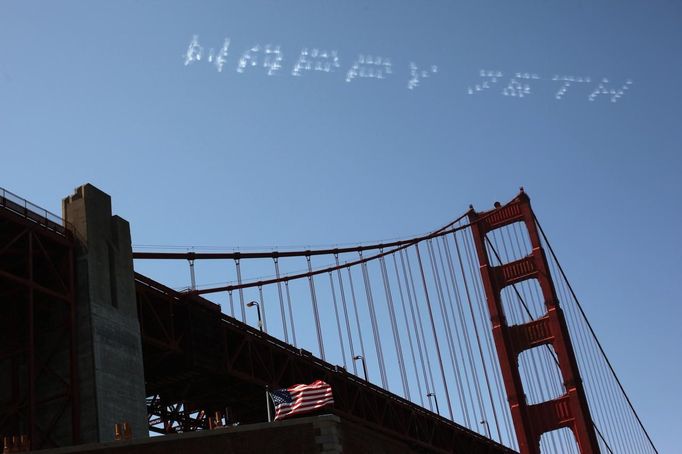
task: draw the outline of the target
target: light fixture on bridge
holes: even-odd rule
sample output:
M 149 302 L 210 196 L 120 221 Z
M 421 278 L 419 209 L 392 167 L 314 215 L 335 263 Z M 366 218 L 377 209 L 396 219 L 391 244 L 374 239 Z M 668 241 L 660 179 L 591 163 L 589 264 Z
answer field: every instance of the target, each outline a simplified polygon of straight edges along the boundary
M 482 420 L 481 419 L 480 424 L 484 426 L 486 430 L 487 437 L 491 439 L 492 438 L 491 435 L 489 425 L 487 421 L 488 420 Z
M 436 394 L 434 392 L 430 392 L 426 395 L 429 400 L 432 396 L 433 397 L 435 404 L 437 413 L 440 415 L 439 407 Z
M 353 357 L 353 361 L 360 360 L 362 361 L 364 376 L 365 380 L 368 381 L 368 379 L 366 363 L 364 356 L 360 355 L 357 355 Z
M 251 301 L 246 304 L 247 307 L 253 307 L 255 306 L 257 310 L 258 322 L 258 326 L 261 332 L 263 331 L 263 323 L 261 315 L 260 306 L 258 302 L 254 300 L 255 301 Z

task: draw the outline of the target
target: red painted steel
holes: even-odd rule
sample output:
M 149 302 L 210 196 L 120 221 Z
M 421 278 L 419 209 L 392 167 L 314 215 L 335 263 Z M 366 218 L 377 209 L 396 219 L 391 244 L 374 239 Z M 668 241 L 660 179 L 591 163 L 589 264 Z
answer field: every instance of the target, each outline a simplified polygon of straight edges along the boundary
M 557 297 L 532 211 L 529 197 L 523 191 L 507 204 L 486 212 L 477 212 L 472 208 L 468 213 L 490 314 L 494 339 L 521 454 L 540 454 L 540 436 L 546 432 L 567 427 L 573 431 L 581 454 L 596 454 L 600 452 L 587 401 L 565 319 Z M 527 403 L 518 367 L 518 355 L 525 350 L 548 344 L 553 346 L 564 383 L 565 394 L 555 399 L 533 405 Z M 501 295 L 502 288 L 530 279 L 537 279 L 547 308 L 547 313 L 535 320 L 521 325 L 507 326 Z M 517 222 L 523 223 L 528 231 L 532 250 L 527 257 L 497 266 L 491 265 L 486 245 L 486 233 Z
M 0 389 L 0 436 L 11 438 L 24 434 L 32 449 L 78 444 L 80 429 L 80 413 L 77 370 L 76 317 L 74 253 L 75 241 L 71 232 L 59 223 L 59 218 L 0 188 L 0 368 L 9 378 Z

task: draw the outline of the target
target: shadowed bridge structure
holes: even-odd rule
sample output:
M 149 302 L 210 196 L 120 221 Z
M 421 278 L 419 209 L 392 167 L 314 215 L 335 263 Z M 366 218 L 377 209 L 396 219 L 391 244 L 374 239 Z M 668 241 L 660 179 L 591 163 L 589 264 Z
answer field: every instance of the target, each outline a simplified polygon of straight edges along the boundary
M 512 201 L 481 213 L 471 209 L 438 230 L 407 239 L 342 247 L 245 251 L 138 246 L 133 253 L 127 221 L 112 215 L 110 197 L 88 184 L 64 201 L 64 220 L 4 190 L 0 191 L 0 340 L 0 434 L 18 446 L 24 443 L 36 449 L 112 440 L 114 423 L 130 423 L 136 437 L 150 433 L 173 434 L 267 421 L 265 391 L 321 379 L 332 385 L 335 402 L 332 412 L 339 417 L 402 441 L 418 452 L 487 453 L 653 453 L 657 451 L 621 385 L 522 190 Z M 179 266 L 189 266 L 189 287 L 168 287 L 142 273 L 149 260 L 162 265 L 149 271 L 178 279 Z M 219 283 L 198 284 L 204 276 Z

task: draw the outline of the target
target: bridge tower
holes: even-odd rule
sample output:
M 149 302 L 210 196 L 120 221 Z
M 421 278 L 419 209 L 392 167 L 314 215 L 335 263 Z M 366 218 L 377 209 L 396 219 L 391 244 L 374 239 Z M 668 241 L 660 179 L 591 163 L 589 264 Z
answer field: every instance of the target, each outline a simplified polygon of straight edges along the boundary
M 492 325 L 493 335 L 521 454 L 540 454 L 540 439 L 543 433 L 563 428 L 571 429 L 582 454 L 596 454 L 600 452 L 585 393 L 564 315 L 559 303 L 528 196 L 523 191 L 507 205 L 496 204 L 495 209 L 485 212 L 476 212 L 472 207 L 468 215 L 480 266 L 481 275 Z M 518 366 L 519 356 L 523 351 L 550 344 L 554 349 L 566 393 L 557 398 L 532 405 L 527 403 Z M 501 294 L 505 287 L 531 279 L 537 279 L 547 312 L 538 318 L 527 323 L 511 326 L 507 324 Z M 491 265 L 486 238 L 487 233 L 518 222 L 524 224 L 529 236 L 532 250 L 526 257 L 496 266 Z
M 140 329 L 137 310 L 130 230 L 128 221 L 112 214 L 111 197 L 89 183 L 77 188 L 74 194 L 63 200 L 63 216 L 76 237 L 76 274 L 78 361 L 80 400 L 80 442 L 103 442 L 114 440 L 114 424 L 128 422 L 135 438 L 146 437 L 148 433 L 146 417 L 144 373 Z

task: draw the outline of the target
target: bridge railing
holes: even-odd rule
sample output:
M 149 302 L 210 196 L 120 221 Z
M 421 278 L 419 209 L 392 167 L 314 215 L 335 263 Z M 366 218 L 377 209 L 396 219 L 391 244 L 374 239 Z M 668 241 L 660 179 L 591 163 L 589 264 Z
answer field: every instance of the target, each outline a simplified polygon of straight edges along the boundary
M 0 207 L 11 211 L 22 216 L 28 220 L 36 223 L 62 236 L 66 235 L 68 223 L 59 216 L 45 209 L 40 207 L 17 195 L 3 188 L 0 188 Z

